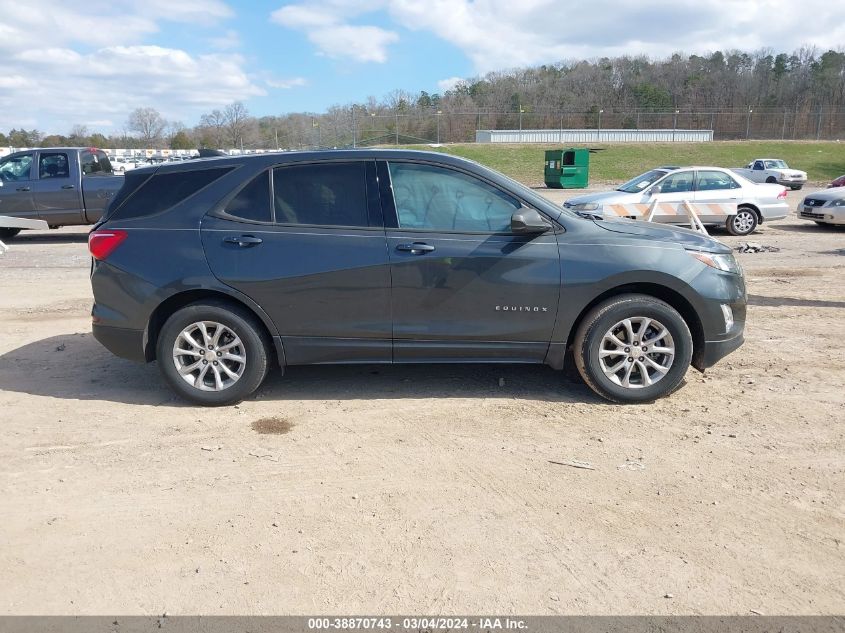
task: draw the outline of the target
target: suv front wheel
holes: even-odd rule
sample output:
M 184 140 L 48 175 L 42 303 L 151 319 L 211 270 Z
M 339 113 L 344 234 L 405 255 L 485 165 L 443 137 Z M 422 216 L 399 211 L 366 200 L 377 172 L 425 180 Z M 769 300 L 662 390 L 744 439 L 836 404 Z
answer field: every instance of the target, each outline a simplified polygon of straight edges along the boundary
M 601 396 L 614 402 L 648 402 L 669 394 L 679 387 L 690 365 L 693 348 L 691 333 L 685 321 L 677 311 L 665 302 L 647 295 L 631 294 L 614 297 L 598 305 L 585 316 L 576 333 L 573 350 L 577 367 L 586 384 Z
M 261 326 L 252 314 L 237 306 L 224 303 L 209 302 L 188 305 L 174 313 L 166 322 L 161 330 L 157 343 L 157 360 L 161 373 L 172 388 L 187 400 L 203 406 L 217 406 L 235 403 L 247 397 L 257 389 L 266 376 L 269 366 L 269 348 Z

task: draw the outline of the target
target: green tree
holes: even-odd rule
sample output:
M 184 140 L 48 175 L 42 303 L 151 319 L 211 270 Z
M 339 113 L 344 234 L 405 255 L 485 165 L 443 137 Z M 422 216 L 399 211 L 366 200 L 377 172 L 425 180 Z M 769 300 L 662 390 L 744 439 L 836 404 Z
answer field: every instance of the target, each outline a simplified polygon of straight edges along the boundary
M 179 130 L 172 138 L 170 144 L 170 149 L 177 149 L 186 150 L 193 149 L 195 144 L 185 130 Z

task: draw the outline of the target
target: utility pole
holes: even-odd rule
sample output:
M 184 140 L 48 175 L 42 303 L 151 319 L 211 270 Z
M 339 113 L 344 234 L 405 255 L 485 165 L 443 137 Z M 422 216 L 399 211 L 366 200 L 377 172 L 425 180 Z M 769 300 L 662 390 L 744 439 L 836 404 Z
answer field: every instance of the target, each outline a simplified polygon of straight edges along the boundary
M 275 141 L 275 145 L 277 152 L 280 148 L 279 146 L 278 133 L 278 129 L 276 128 L 274 128 Z
M 442 111 L 438 110 L 436 113 L 437 127 L 437 143 L 439 146 L 440 142 L 440 119 L 442 115 Z
M 395 143 L 398 147 L 399 143 L 399 116 L 398 107 L 395 111 Z
M 356 130 L 355 111 L 355 107 L 354 103 L 351 107 L 352 122 L 353 142 L 353 148 L 357 148 L 356 139 Z
M 599 109 L 598 114 L 597 135 L 597 141 L 600 141 L 601 133 L 601 123 L 603 111 L 603 109 Z
M 816 140 L 820 140 L 820 134 L 822 122 L 822 117 L 823 111 L 822 106 L 819 106 L 817 125 L 817 131 Z
M 678 108 L 674 111 L 673 122 L 672 142 L 674 142 L 676 138 L 677 122 L 679 112 Z
M 519 142 L 521 143 L 523 142 L 522 125 L 522 116 L 524 112 L 524 108 L 520 105 L 519 110 Z
M 747 141 L 750 137 L 750 130 L 751 116 L 753 112 L 754 111 L 750 108 L 749 108 L 747 113 L 746 138 Z

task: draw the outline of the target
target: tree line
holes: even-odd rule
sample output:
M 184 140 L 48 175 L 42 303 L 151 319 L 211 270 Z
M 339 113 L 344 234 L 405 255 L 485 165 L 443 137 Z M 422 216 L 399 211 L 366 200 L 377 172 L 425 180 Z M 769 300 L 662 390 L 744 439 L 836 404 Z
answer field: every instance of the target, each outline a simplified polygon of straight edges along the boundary
M 763 132 L 773 138 L 781 128 L 785 138 L 788 121 L 794 138 L 813 133 L 836 134 L 845 132 L 845 52 L 802 47 L 790 54 L 764 49 L 753 52 L 717 51 L 707 55 L 676 55 L 655 61 L 643 55 L 568 62 L 495 72 L 461 81 L 442 94 L 395 90 L 381 99 L 370 97 L 366 102 L 333 106 L 323 113 L 304 112 L 254 117 L 242 103 L 236 102 L 203 114 L 191 129 L 180 122 L 168 122 L 153 107 L 139 108 L 130 114 L 121 133 L 107 136 L 77 124 L 67 135 L 43 135 L 37 130 L 14 129 L 0 136 L 0 146 L 33 146 L 86 145 L 134 148 L 268 148 L 341 147 L 361 144 L 426 142 L 442 136 L 445 141 L 473 141 L 475 129 L 529 128 L 582 127 L 601 126 L 604 115 L 606 127 L 638 127 L 645 121 L 655 121 L 651 127 L 678 125 L 678 117 L 686 116 L 690 126 L 715 125 L 714 113 L 737 117 L 737 126 L 750 124 L 751 112 L 772 115 L 771 129 Z

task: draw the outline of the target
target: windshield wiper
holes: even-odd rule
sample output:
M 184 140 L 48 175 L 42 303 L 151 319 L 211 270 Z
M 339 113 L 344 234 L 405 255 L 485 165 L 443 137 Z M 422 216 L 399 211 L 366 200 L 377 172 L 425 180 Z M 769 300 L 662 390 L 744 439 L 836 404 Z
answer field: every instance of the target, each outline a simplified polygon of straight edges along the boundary
M 603 216 L 599 214 L 591 212 L 583 211 L 576 211 L 575 213 L 579 216 L 587 219 L 596 220 L 604 220 Z

